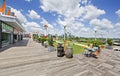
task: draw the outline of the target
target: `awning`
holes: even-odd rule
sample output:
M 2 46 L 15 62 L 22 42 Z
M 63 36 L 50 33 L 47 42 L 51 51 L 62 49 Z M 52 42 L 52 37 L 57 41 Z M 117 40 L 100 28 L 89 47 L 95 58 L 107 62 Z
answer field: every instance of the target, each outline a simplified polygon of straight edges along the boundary
M 14 27 L 20 31 L 23 32 L 25 32 L 25 29 L 24 28 L 16 17 L 12 16 L 9 16 L 0 14 L 0 20 L 12 26 L 13 27 Z

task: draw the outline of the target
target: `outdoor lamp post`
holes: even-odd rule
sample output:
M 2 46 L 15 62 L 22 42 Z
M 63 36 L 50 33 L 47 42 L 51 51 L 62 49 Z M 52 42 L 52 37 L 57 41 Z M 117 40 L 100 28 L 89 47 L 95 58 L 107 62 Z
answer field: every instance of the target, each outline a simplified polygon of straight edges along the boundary
M 96 29 L 95 31 L 95 41 L 96 39 Z
M 64 25 L 64 53 L 66 50 L 66 25 Z
M 106 36 L 106 46 L 107 44 L 109 33 L 109 31 L 107 31 L 108 34 Z

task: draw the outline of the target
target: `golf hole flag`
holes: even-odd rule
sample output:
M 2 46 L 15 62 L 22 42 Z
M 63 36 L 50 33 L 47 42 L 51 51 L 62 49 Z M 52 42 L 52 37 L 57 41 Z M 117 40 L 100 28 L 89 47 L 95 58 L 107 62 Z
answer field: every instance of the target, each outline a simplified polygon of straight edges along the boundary
M 6 7 L 6 0 L 0 0 L 0 13 L 1 11 L 4 15 L 5 13 L 6 9 L 5 11 Z

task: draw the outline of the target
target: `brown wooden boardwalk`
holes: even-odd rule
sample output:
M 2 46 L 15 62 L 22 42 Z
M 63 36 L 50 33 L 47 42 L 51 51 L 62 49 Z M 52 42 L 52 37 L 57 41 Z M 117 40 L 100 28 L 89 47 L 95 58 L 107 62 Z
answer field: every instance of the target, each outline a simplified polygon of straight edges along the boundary
M 118 51 L 108 50 L 104 49 L 99 56 L 99 58 L 97 59 L 92 58 L 88 58 L 81 54 L 77 55 L 74 55 L 74 58 L 70 59 L 68 59 L 65 57 L 59 58 L 56 56 L 56 52 L 49 52 L 48 49 L 47 49 L 43 47 L 38 43 L 36 43 L 31 40 L 30 39 L 27 43 L 27 45 L 25 41 L 29 39 L 25 39 L 25 40 L 18 43 L 14 45 L 14 47 L 7 49 L 4 51 L 0 52 L 0 76 L 120 76 L 120 51 Z M 23 44 L 24 42 L 24 46 Z

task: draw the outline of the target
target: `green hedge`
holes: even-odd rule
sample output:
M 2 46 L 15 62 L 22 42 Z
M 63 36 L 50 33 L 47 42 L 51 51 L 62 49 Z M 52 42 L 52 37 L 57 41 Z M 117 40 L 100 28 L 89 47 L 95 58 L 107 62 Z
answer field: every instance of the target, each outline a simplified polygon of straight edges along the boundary
M 107 41 L 108 45 L 112 46 L 113 44 L 112 39 L 108 39 Z

